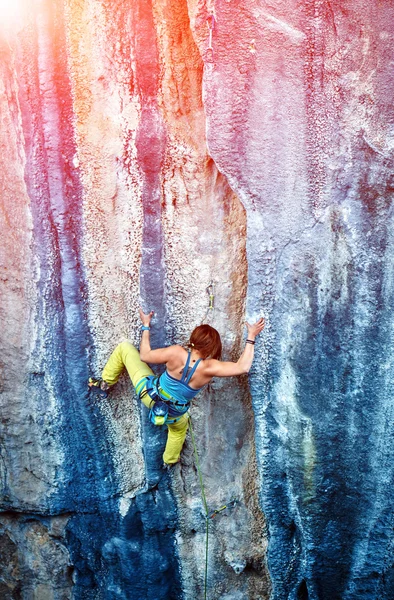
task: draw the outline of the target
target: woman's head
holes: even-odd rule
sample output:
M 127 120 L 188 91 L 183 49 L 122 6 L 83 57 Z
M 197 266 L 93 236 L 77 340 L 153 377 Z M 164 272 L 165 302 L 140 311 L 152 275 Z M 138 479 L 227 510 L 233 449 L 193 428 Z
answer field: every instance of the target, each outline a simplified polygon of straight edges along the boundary
M 203 324 L 194 329 L 190 337 L 189 346 L 199 351 L 203 359 L 205 359 L 209 357 L 220 360 L 222 351 L 221 339 L 218 331 L 209 325 Z

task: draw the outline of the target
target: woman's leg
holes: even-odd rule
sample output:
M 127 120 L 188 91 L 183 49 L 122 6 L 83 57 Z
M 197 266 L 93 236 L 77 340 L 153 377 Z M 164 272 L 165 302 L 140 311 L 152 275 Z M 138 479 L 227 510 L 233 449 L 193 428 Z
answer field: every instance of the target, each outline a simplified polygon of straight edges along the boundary
M 168 430 L 168 435 L 167 442 L 163 458 L 164 463 L 173 464 L 179 461 L 181 452 L 185 439 L 188 427 L 189 418 L 187 413 L 176 422 L 172 424 L 167 424 Z
M 104 368 L 102 374 L 102 379 L 111 386 L 117 382 L 125 366 L 135 389 L 141 379 L 154 374 L 149 366 L 141 360 L 138 351 L 131 342 L 122 342 L 114 350 Z M 145 398 L 141 398 L 144 404 L 149 408 L 152 400 L 145 394 Z
M 114 385 L 118 380 L 125 366 L 135 389 L 141 379 L 154 374 L 147 364 L 141 361 L 138 350 L 129 342 L 122 342 L 114 350 L 104 368 L 102 375 L 102 379 L 110 385 Z M 188 428 L 188 414 L 184 414 L 177 422 L 171 424 L 167 424 L 168 430 L 168 436 L 165 451 L 163 455 L 163 461 L 168 464 L 173 464 L 179 461 L 181 452 Z M 148 394 L 141 396 L 141 400 L 149 409 L 152 404 L 152 400 Z

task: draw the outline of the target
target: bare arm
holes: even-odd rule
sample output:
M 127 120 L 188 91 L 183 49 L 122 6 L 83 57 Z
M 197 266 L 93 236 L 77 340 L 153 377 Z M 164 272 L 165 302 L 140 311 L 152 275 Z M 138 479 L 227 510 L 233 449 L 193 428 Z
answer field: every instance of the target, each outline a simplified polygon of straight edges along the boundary
M 248 373 L 252 364 L 254 356 L 254 344 L 246 342 L 244 350 L 237 362 L 224 362 L 216 360 L 210 360 L 207 374 L 211 376 L 227 377 L 240 375 Z M 262 318 L 253 325 L 246 323 L 248 331 L 247 340 L 254 342 L 258 334 L 264 329 L 265 323 L 264 319 Z
M 173 346 L 152 350 L 150 343 L 150 330 L 143 330 L 140 345 L 140 358 L 145 362 L 153 364 L 160 364 L 167 363 L 174 355 L 175 346 Z M 143 326 L 150 327 L 150 323 L 154 313 L 152 310 L 149 314 L 145 314 L 140 308 L 140 316 Z

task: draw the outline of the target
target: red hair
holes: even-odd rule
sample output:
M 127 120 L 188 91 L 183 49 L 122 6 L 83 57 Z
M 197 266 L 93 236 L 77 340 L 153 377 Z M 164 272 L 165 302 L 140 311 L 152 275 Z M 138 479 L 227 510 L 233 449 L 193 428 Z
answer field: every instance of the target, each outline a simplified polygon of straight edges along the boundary
M 195 328 L 191 334 L 190 341 L 188 345 L 199 351 L 203 359 L 205 359 L 209 357 L 220 360 L 222 352 L 222 345 L 220 335 L 216 329 L 207 324 L 203 324 Z

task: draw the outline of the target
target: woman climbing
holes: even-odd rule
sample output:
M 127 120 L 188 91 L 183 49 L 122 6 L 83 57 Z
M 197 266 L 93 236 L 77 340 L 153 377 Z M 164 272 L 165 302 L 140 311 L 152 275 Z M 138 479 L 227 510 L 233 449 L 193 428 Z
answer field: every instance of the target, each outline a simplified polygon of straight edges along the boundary
M 115 349 L 104 368 L 101 379 L 90 378 L 89 385 L 91 390 L 104 398 L 108 396 L 108 391 L 117 381 L 125 366 L 138 396 L 150 411 L 150 419 L 157 425 L 167 424 L 168 430 L 168 438 L 163 456 L 164 466 L 168 468 L 179 461 L 188 426 L 188 411 L 191 401 L 203 387 L 211 381 L 213 377 L 230 377 L 248 373 L 253 362 L 255 338 L 264 328 L 264 319 L 260 319 L 253 325 L 246 323 L 248 334 L 244 350 L 237 362 L 221 362 L 222 345 L 219 333 L 209 325 L 201 325 L 195 328 L 191 335 L 187 350 L 178 345 L 152 350 L 150 344 L 150 324 L 154 313 L 145 314 L 140 310 L 142 337 L 139 351 L 129 342 L 122 342 Z M 166 371 L 157 377 L 146 363 L 166 365 Z

